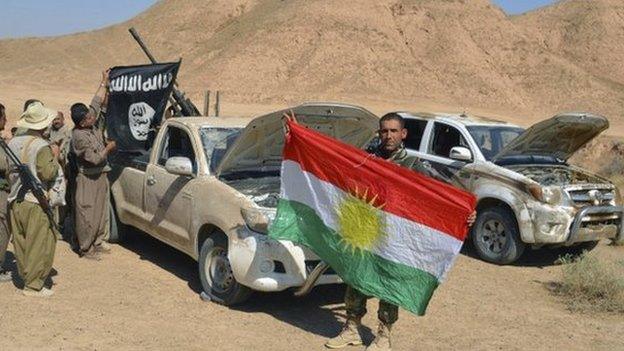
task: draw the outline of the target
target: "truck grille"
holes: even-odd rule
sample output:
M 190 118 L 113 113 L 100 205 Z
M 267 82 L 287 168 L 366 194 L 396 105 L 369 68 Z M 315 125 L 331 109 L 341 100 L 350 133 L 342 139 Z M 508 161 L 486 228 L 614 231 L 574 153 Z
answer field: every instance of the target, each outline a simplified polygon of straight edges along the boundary
M 598 218 L 590 218 L 589 220 L 581 222 L 581 228 L 590 228 L 590 229 L 599 227 L 603 227 L 608 225 L 612 225 L 619 226 L 621 221 L 622 220 L 618 217 L 614 217 L 616 218 L 606 218 L 602 219 Z
M 582 207 L 589 206 L 593 206 L 610 205 L 615 196 L 614 191 L 609 189 L 586 189 L 582 190 L 568 190 L 568 193 L 575 205 Z

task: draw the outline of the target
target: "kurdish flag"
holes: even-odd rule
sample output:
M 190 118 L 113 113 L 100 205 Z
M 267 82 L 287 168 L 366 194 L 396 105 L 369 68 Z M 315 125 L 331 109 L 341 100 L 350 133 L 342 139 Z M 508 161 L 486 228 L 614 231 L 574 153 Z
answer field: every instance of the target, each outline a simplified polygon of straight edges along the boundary
M 476 198 L 471 194 L 368 154 L 363 151 L 289 121 L 281 170 L 281 196 L 276 217 L 269 231 L 271 238 L 296 242 L 308 247 L 333 268 L 345 282 L 363 293 L 390 302 L 418 315 L 424 315 L 430 298 L 455 261 L 467 233 L 467 219 L 475 207 Z

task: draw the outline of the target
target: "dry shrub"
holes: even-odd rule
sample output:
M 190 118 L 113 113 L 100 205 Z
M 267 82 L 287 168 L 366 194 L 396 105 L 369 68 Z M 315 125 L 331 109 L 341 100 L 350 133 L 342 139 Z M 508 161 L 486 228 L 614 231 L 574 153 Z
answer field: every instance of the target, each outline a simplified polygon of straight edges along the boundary
M 603 261 L 596 257 L 584 253 L 579 257 L 567 256 L 559 259 L 562 264 L 562 282 L 558 284 L 555 291 L 566 299 L 566 303 L 571 311 L 592 312 L 609 312 L 624 313 L 624 261 L 615 262 L 611 261 Z

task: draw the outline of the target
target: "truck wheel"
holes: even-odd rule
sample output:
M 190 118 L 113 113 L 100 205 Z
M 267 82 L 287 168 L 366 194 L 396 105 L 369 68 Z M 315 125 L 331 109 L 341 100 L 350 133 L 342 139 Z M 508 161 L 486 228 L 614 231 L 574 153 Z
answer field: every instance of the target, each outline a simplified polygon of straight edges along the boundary
M 115 210 L 112 200 L 109 205 L 109 236 L 108 243 L 119 243 L 123 241 L 127 234 L 128 226 L 119 221 L 119 219 Z
M 479 212 L 471 236 L 473 244 L 480 258 L 491 263 L 502 264 L 509 264 L 517 260 L 522 254 L 525 248 L 525 244 L 520 240 L 519 231 L 513 212 L 506 208 L 502 207 L 489 207 Z
M 228 246 L 227 239 L 222 235 L 217 234 L 206 239 L 202 244 L 199 257 L 199 270 L 201 283 L 204 291 L 213 301 L 224 305 L 229 306 L 241 303 L 248 299 L 252 293 L 251 289 L 238 283 L 233 274 L 228 257 Z

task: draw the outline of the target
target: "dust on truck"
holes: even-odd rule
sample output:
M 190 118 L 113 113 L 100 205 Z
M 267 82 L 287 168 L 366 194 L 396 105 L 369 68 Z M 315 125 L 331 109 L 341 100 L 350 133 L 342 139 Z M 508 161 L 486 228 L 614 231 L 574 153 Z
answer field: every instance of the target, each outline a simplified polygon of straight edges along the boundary
M 330 270 L 324 271 L 318 257 L 308 249 L 288 241 L 275 241 L 266 235 L 270 222 L 275 216 L 280 187 L 280 173 L 284 136 L 282 120 L 282 110 L 252 120 L 237 118 L 203 117 L 170 118 L 161 126 L 150 153 L 140 156 L 116 154 L 112 161 L 111 186 L 113 212 L 111 238 L 119 239 L 130 225 L 190 256 L 198 262 L 200 280 L 204 291 L 213 300 L 228 306 L 245 301 L 253 290 L 269 292 L 298 287 L 309 290 L 314 285 L 340 283 L 341 279 Z M 320 104 L 306 104 L 292 108 L 301 124 L 355 146 L 363 148 L 377 128 L 378 118 L 365 109 L 349 105 L 324 103 Z
M 406 146 L 408 153 L 418 157 L 459 186 L 475 194 L 478 200 L 477 219 L 469 235 L 477 254 L 484 260 L 500 264 L 509 264 L 520 258 L 526 248 L 563 247 L 574 253 L 593 249 L 602 238 L 621 243 L 624 239 L 624 209 L 621 205 L 619 190 L 610 181 L 581 168 L 568 164 L 568 159 L 579 149 L 608 128 L 608 120 L 602 116 L 585 113 L 563 113 L 538 123 L 525 130 L 512 124 L 481 117 L 467 115 L 398 112 L 405 120 L 408 131 Z

